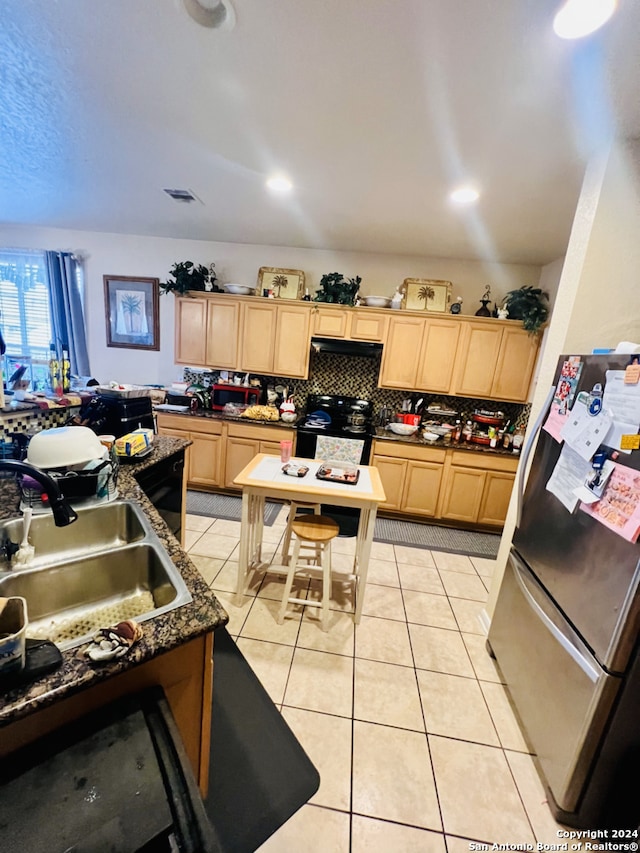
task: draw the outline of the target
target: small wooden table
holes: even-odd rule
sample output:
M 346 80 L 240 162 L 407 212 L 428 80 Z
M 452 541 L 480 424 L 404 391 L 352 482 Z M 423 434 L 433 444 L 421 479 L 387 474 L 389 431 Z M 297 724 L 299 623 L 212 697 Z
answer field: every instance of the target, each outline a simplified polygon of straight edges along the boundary
M 312 503 L 324 503 L 361 509 L 353 568 L 356 586 L 354 620 L 357 625 L 361 617 L 377 508 L 386 498 L 377 467 L 358 465 L 360 473 L 358 483 L 354 485 L 320 480 L 315 475 L 322 461 L 297 458 L 293 461 L 307 465 L 310 469 L 304 478 L 290 477 L 282 472 L 282 464 L 278 456 L 259 454 L 234 478 L 234 484 L 242 488 L 242 517 L 236 595 L 240 606 L 251 572 L 262 568 L 261 555 L 265 498 Z M 270 566 L 269 571 L 287 571 L 286 567 Z

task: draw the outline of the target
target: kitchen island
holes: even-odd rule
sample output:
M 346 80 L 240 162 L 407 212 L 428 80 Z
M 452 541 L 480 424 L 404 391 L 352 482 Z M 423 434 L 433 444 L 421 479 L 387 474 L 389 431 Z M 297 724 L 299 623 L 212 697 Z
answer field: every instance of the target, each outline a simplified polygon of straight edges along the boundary
M 5 756 L 24 744 L 114 699 L 155 684 L 163 686 L 201 790 L 207 788 L 212 675 L 213 632 L 228 621 L 227 614 L 136 481 L 136 475 L 189 445 L 184 439 L 156 436 L 151 456 L 138 462 L 121 465 L 118 480 L 119 497 L 137 502 L 142 508 L 167 553 L 181 574 L 192 597 L 191 602 L 143 623 L 144 635 L 124 658 L 100 664 L 91 663 L 84 653 L 85 645 L 62 653 L 63 661 L 60 668 L 28 685 L 0 693 L 0 755 Z M 13 478 L 2 478 L 0 482 L 0 519 L 19 515 L 19 491 Z M 73 535 L 73 524 L 67 530 Z

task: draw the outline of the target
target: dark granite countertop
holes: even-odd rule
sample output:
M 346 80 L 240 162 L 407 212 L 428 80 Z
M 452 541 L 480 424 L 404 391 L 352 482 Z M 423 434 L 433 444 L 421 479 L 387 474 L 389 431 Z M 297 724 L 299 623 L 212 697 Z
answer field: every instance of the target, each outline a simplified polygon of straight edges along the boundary
M 270 426 L 291 429 L 296 428 L 296 421 L 287 423 L 281 420 L 276 421 L 252 419 L 240 416 L 234 416 L 226 414 L 222 412 L 207 410 L 197 410 L 194 412 L 168 412 L 161 409 L 155 411 L 159 415 L 176 415 L 185 419 L 198 418 L 202 418 L 214 420 L 260 426 Z
M 180 572 L 193 598 L 192 602 L 143 623 L 144 636 L 123 659 L 99 664 L 90 663 L 83 653 L 86 645 L 63 652 L 63 664 L 58 670 L 27 685 L 3 693 L 0 685 L 0 727 L 24 717 L 88 687 L 95 685 L 226 624 L 228 615 L 135 480 L 136 474 L 179 452 L 189 445 L 189 441 L 173 437 L 155 436 L 152 454 L 142 461 L 121 465 L 118 480 L 119 498 L 135 500 L 145 511 L 155 532 Z M 0 478 L 0 518 L 12 517 L 19 513 L 19 495 L 15 480 Z
M 416 446 L 456 450 L 472 453 L 479 453 L 504 456 L 516 459 L 520 457 L 511 451 L 503 448 L 492 448 L 487 445 L 461 443 L 457 444 L 450 443 L 446 445 L 441 438 L 434 442 L 424 440 L 419 431 L 412 436 L 401 436 L 394 433 L 381 427 L 377 427 L 374 436 L 375 440 L 381 440 L 401 443 Z

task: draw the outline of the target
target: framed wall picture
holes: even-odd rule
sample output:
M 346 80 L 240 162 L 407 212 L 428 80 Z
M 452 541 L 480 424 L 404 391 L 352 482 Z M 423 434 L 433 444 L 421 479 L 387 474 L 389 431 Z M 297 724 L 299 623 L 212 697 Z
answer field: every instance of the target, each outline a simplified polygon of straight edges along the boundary
M 451 298 L 452 282 L 438 280 L 406 278 L 400 288 L 403 297 L 402 308 L 409 310 L 423 310 L 442 313 L 447 311 Z
M 106 332 L 107 346 L 137 349 L 160 350 L 159 329 L 159 278 L 103 276 L 105 300 Z
M 274 298 L 287 299 L 302 299 L 304 293 L 305 273 L 301 270 L 261 267 L 258 274 L 257 293 L 263 296 L 272 294 Z

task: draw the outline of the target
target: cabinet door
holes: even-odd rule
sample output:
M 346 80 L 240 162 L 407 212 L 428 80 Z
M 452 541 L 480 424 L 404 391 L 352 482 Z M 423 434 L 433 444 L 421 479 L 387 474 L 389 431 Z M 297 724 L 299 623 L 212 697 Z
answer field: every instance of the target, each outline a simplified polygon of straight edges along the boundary
M 233 482 L 234 478 L 244 469 L 259 452 L 259 448 L 260 442 L 256 439 L 236 438 L 228 437 L 226 445 L 225 474 L 225 487 L 230 488 L 238 488 Z
M 205 433 L 191 432 L 189 436 L 193 442 L 191 446 L 188 477 L 188 482 L 195 485 L 222 486 L 222 473 L 221 456 L 222 440 L 220 435 L 209 435 Z
M 447 473 L 443 489 L 443 498 L 440 513 L 440 517 L 448 519 L 475 523 L 478 517 L 486 475 L 485 471 L 465 467 L 451 466 Z
M 493 384 L 503 331 L 502 327 L 493 327 L 483 324 L 467 323 L 464 329 L 463 338 L 458 356 L 457 375 L 455 382 L 455 393 L 465 396 L 491 397 Z
M 307 306 L 288 306 L 284 304 L 278 304 L 274 346 L 273 365 L 272 372 L 277 376 L 306 378 L 308 371 L 310 348 L 310 337 L 309 333 L 310 319 L 310 312 Z
M 437 508 L 439 494 L 443 471 L 443 464 L 416 462 L 408 461 L 402 505 L 402 509 L 413 514 L 428 516 L 435 516 Z
M 260 300 L 256 299 L 257 305 L 253 305 L 246 302 L 242 304 L 241 315 L 240 369 L 246 371 L 271 373 L 273 366 L 273 358 L 276 327 L 276 313 L 277 307 L 274 300 Z
M 460 334 L 460 325 L 458 321 L 431 319 L 426 321 L 417 372 L 417 387 L 422 390 L 449 394 L 452 384 L 453 372 L 456 361 L 457 351 Z
M 407 390 L 416 388 L 417 362 L 420 354 L 423 334 L 425 326 L 425 320 L 419 317 L 391 317 L 389 321 L 389 328 L 387 340 L 384 346 L 379 386 Z
M 314 309 L 313 320 L 313 334 L 320 337 L 346 338 L 348 327 L 348 313 L 346 309 L 338 309 L 318 308 Z
M 373 456 L 372 464 L 378 469 L 383 488 L 386 496 L 386 501 L 380 504 L 381 508 L 397 510 L 401 508 L 403 490 L 407 463 L 402 460 L 385 457 Z
M 478 517 L 478 523 L 503 527 L 506 517 L 515 478 L 515 474 L 491 472 L 487 472 L 483 494 Z
M 238 341 L 240 304 L 234 301 L 223 302 L 209 298 L 207 308 L 206 359 L 207 366 L 224 369 L 229 368 L 235 370 L 238 365 Z
M 194 365 L 206 365 L 207 315 L 207 300 L 203 299 L 183 297 L 175 299 L 175 362 Z
M 513 400 L 526 402 L 538 351 L 539 340 L 538 336 L 530 335 L 521 328 L 504 329 L 492 389 L 492 395 L 501 400 Z
M 382 342 L 385 340 L 387 325 L 389 320 L 388 315 L 368 310 L 366 311 L 354 311 L 351 315 L 351 320 L 349 338 L 355 340 L 360 340 L 376 342 Z

